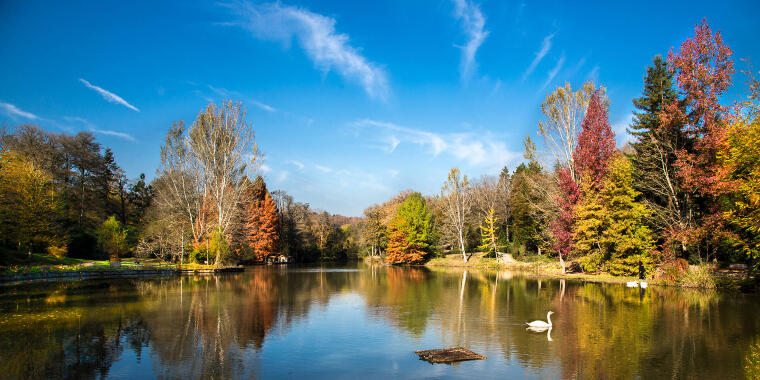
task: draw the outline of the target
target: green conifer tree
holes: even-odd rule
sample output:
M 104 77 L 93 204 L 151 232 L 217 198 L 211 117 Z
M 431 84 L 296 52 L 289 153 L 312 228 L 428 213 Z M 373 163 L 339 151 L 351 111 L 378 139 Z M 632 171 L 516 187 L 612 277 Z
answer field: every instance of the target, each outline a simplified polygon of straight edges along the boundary
M 654 247 L 651 230 L 644 222 L 652 213 L 644 204 L 635 200 L 641 194 L 633 188 L 633 168 L 631 163 L 625 156 L 617 155 L 611 160 L 610 169 L 600 194 L 604 207 L 604 228 L 601 238 L 601 244 L 605 252 L 605 259 L 610 260 L 606 265 L 606 270 L 615 275 L 632 275 L 637 273 L 639 259 L 643 262 L 646 268 L 651 268 L 652 259 L 650 254 Z

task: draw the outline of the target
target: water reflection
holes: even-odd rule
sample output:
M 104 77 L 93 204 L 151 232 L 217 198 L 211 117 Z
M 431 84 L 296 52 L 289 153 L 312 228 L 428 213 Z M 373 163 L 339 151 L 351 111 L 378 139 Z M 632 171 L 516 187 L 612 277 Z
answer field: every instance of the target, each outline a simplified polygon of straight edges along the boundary
M 236 378 L 293 376 L 324 377 L 347 376 L 351 373 L 365 373 L 370 377 L 489 376 L 509 373 L 514 377 L 600 378 L 669 377 L 677 378 L 742 377 L 760 368 L 760 322 L 755 316 L 760 306 L 757 297 L 652 287 L 643 289 L 560 280 L 532 279 L 511 273 L 440 269 L 363 266 L 322 270 L 315 268 L 252 268 L 245 273 L 227 276 L 121 280 L 113 282 L 89 281 L 4 287 L 0 299 L 0 372 L 4 378 L 99 378 L 140 375 L 167 378 Z M 487 355 L 488 360 L 452 366 L 431 366 L 420 363 L 410 351 L 458 344 Z M 526 329 L 524 322 L 544 317 L 549 310 L 554 311 L 551 329 Z

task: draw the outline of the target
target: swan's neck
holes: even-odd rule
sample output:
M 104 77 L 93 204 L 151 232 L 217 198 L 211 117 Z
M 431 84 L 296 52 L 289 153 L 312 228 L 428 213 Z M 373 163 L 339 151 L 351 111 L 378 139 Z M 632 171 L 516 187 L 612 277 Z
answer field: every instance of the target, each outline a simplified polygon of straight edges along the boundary
M 550 325 L 551 327 L 552 323 L 550 317 L 551 313 L 547 313 L 547 319 L 548 325 Z

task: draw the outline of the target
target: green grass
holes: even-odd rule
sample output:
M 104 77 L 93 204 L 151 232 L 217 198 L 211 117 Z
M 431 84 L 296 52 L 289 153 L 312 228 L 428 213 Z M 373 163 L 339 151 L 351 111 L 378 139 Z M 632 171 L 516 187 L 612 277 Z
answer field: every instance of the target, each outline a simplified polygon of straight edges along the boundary
M 91 260 L 65 257 L 61 258 L 46 254 L 36 253 L 29 254 L 21 252 L 4 250 L 0 252 L 0 274 L 34 273 L 43 271 L 48 272 L 61 272 L 85 270 L 124 270 L 147 269 L 207 269 L 216 268 L 212 265 L 205 265 L 193 263 L 180 264 L 168 263 L 155 259 L 122 258 L 120 267 L 111 267 L 109 260 Z

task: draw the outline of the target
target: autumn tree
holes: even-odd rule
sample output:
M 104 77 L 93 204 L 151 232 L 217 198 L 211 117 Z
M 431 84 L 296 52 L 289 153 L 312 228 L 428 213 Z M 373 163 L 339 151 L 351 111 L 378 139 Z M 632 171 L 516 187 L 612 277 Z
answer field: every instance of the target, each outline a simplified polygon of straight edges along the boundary
M 278 250 L 279 236 L 278 228 L 279 224 L 277 208 L 269 192 L 265 192 L 263 200 L 259 201 L 255 199 L 249 203 L 249 206 L 246 211 L 248 222 L 246 226 L 248 231 L 247 239 L 253 248 L 257 259 L 262 260 L 268 256 L 276 254 Z
M 679 90 L 680 99 L 676 102 L 670 102 L 663 113 L 663 121 L 667 123 L 681 120 L 685 122 L 684 135 L 694 141 L 693 146 L 678 150 L 675 166 L 686 190 L 694 193 L 700 206 L 697 211 L 698 222 L 682 231 L 676 231 L 671 233 L 686 246 L 690 244 L 696 248 L 697 252 L 706 252 L 706 259 L 715 254 L 720 243 L 726 237 L 723 216 L 716 197 L 727 190 L 722 180 L 717 155 L 726 142 L 726 107 L 720 104 L 720 97 L 732 83 L 732 76 L 735 71 L 731 58 L 732 50 L 724 43 L 720 32 L 712 33 L 707 21 L 703 20 L 695 29 L 695 35 L 682 43 L 677 52 L 670 50 L 668 57 L 668 64 Z
M 556 197 L 556 201 L 558 208 L 557 216 L 551 225 L 554 241 L 553 247 L 558 256 L 563 274 L 566 268 L 564 259 L 570 256 L 573 246 L 573 236 L 575 217 L 574 209 L 580 198 L 580 189 L 577 184 L 571 177 L 570 170 L 566 168 L 558 169 L 557 175 L 558 179 L 558 191 Z
M 727 136 L 727 142 L 718 154 L 719 162 L 721 166 L 722 180 L 734 189 L 727 197 L 725 215 L 729 222 L 737 231 L 737 238 L 734 245 L 752 260 L 756 271 L 760 260 L 760 83 L 749 71 L 750 77 L 750 98 L 742 103 L 740 111 L 735 114 L 728 127 Z
M 560 166 L 568 168 L 574 181 L 577 181 L 576 174 L 574 154 L 580 126 L 593 93 L 596 91 L 593 83 L 589 81 L 583 84 L 581 89 L 573 91 L 569 83 L 559 87 L 546 96 L 541 108 L 545 120 L 539 121 L 539 133 L 544 139 L 545 144 L 549 149 Z M 602 99 L 605 90 L 602 86 L 599 90 Z
M 390 224 L 388 232 L 388 246 L 386 252 L 386 261 L 391 264 L 402 263 L 421 263 L 430 252 L 433 241 L 432 216 L 430 210 L 421 194 L 415 192 L 409 195 L 406 199 L 398 208 L 396 215 Z
M 602 245 L 602 240 L 605 227 L 605 217 L 606 211 L 603 205 L 603 199 L 599 196 L 599 192 L 592 189 L 593 181 L 590 179 L 582 178 L 580 188 L 582 195 L 579 202 L 575 207 L 574 211 L 573 246 L 573 255 L 579 257 L 579 261 L 584 270 L 589 271 L 597 271 L 602 269 L 602 265 L 605 258 L 605 252 Z
M 609 160 L 616 151 L 614 134 L 611 129 L 609 122 L 606 108 L 601 99 L 598 90 L 592 94 L 585 116 L 581 125 L 581 131 L 578 137 L 578 143 L 573 154 L 577 174 L 585 181 L 591 181 L 589 188 L 599 191 L 602 181 L 607 172 L 607 165 Z
M 605 251 L 605 260 L 609 261 L 606 265 L 608 271 L 615 275 L 632 275 L 637 273 L 637 262 L 641 261 L 646 264 L 653 263 L 651 253 L 654 249 L 654 243 L 652 233 L 645 220 L 650 217 L 651 211 L 642 203 L 637 200 L 640 194 L 633 186 L 633 170 L 631 162 L 623 155 L 617 154 L 610 161 L 608 174 L 604 181 L 600 195 L 604 208 L 604 226 L 601 243 Z M 651 269 L 651 265 L 645 266 Z
M 55 224 L 55 216 L 60 210 L 59 196 L 56 192 L 53 183 L 46 174 L 20 155 L 13 152 L 3 151 L 0 156 L 0 241 L 19 250 L 25 250 L 31 255 L 32 250 L 37 249 L 41 250 L 52 244 L 61 244 L 60 231 Z
M 386 236 L 385 235 L 387 229 L 383 224 L 381 218 L 381 211 L 378 206 L 373 206 L 364 210 L 364 219 L 361 225 L 362 238 L 365 243 L 370 249 L 370 256 L 379 256 Z
M 230 101 L 219 107 L 211 103 L 200 113 L 191 127 L 187 130 L 182 122 L 175 123 L 170 129 L 162 149 L 160 175 L 167 178 L 168 185 L 159 197 L 167 208 L 174 208 L 180 211 L 183 218 L 187 218 L 196 245 L 200 243 L 212 229 L 216 229 L 221 237 L 225 237 L 231 224 L 239 211 L 239 202 L 248 182 L 242 180 L 247 169 L 255 167 L 260 157 L 251 124 L 246 122 L 245 113 L 241 105 Z M 220 265 L 221 251 L 216 251 L 215 263 Z
M 481 244 L 478 248 L 488 253 L 498 253 L 497 242 L 497 230 L 498 232 L 497 220 L 494 209 L 491 208 L 479 227 L 481 234 Z
M 460 251 L 464 262 L 467 262 L 468 258 L 465 245 L 467 230 L 467 220 L 470 214 L 470 210 L 472 198 L 468 180 L 466 175 L 462 175 L 458 168 L 452 168 L 449 173 L 447 180 L 441 190 L 440 198 L 442 202 L 447 224 L 452 230 L 456 236 Z

